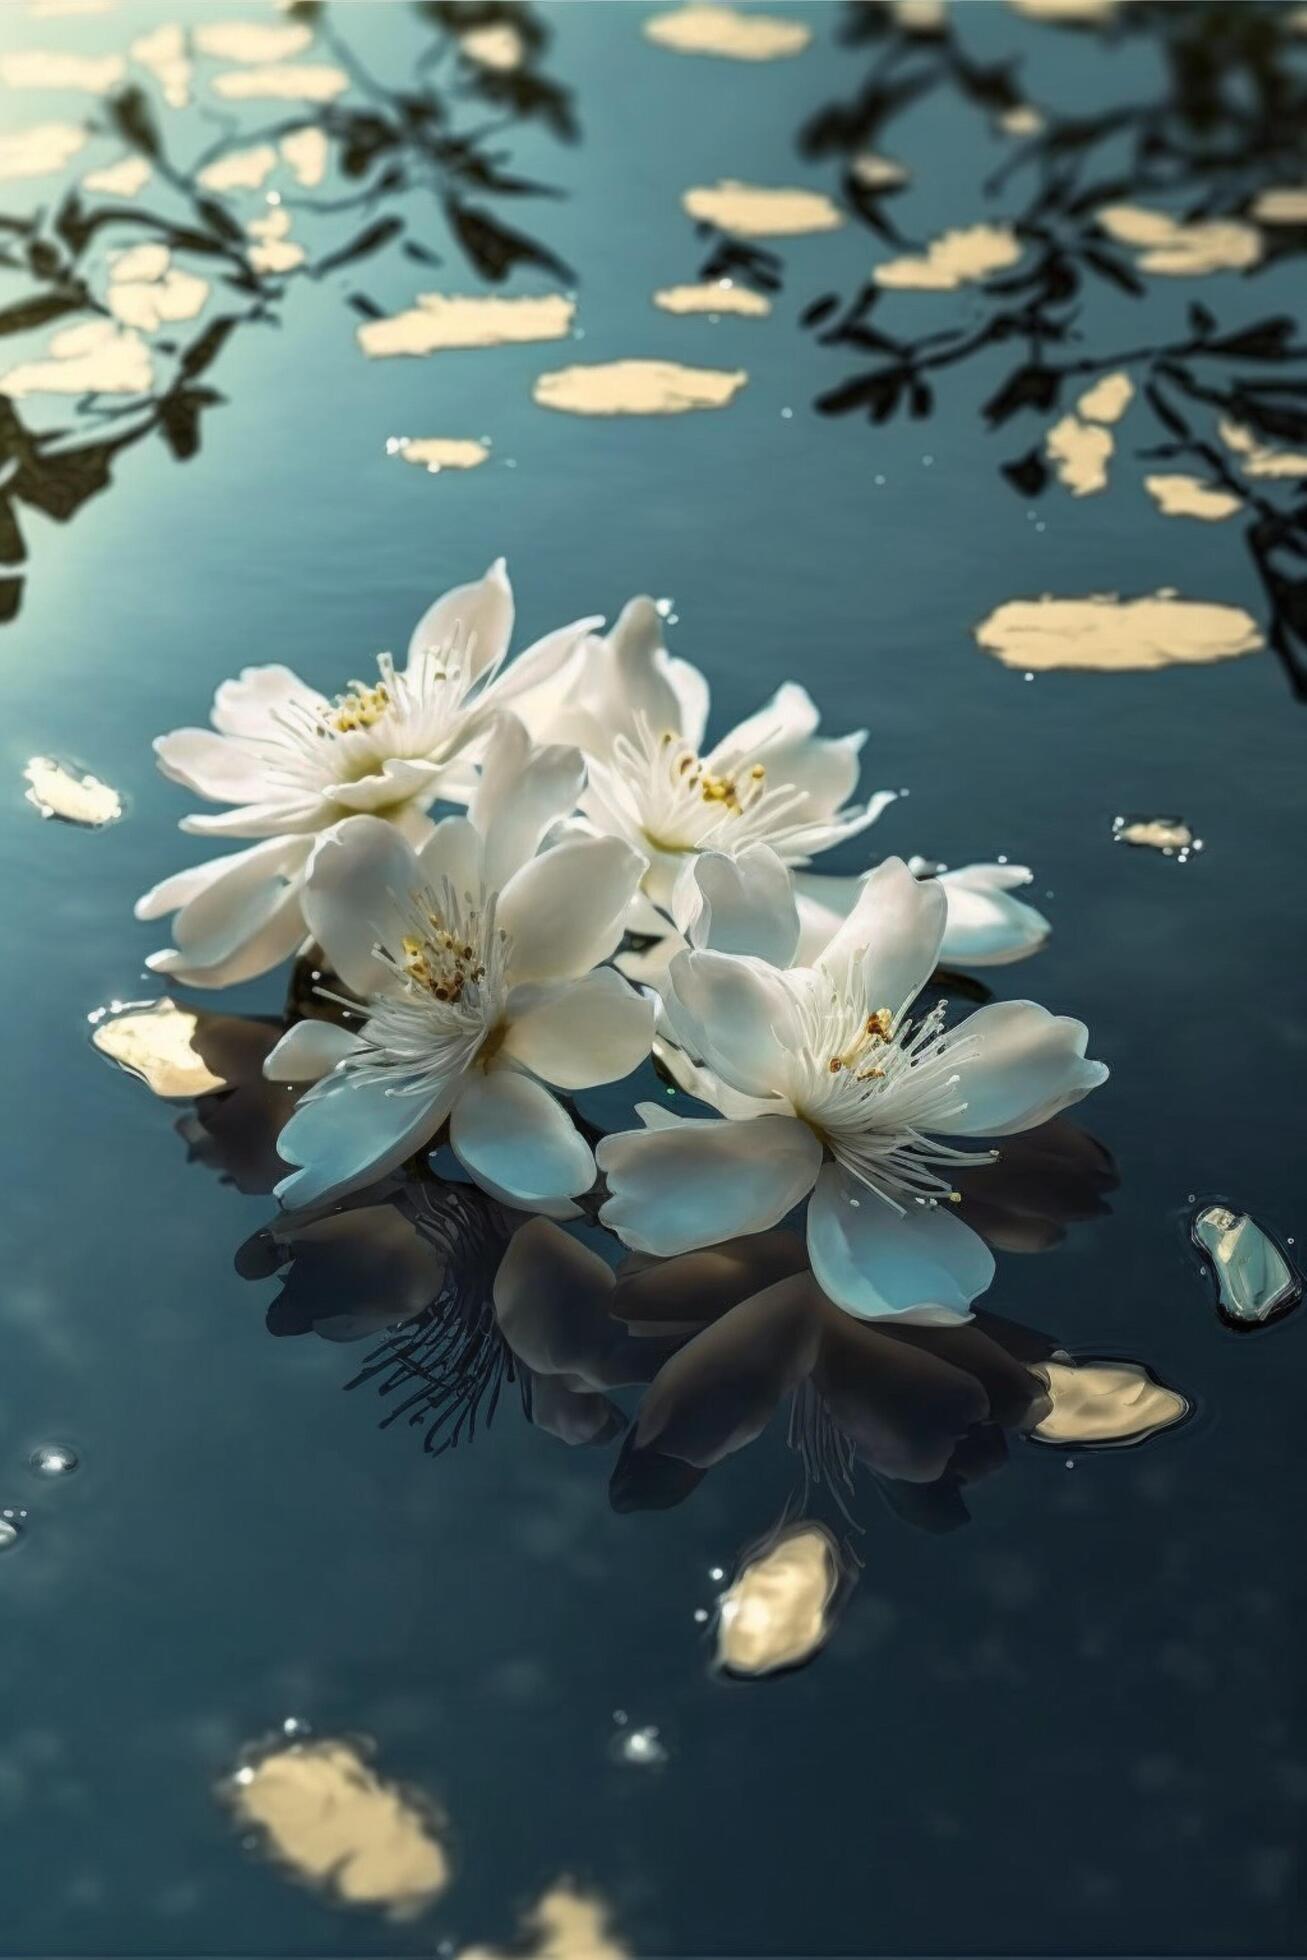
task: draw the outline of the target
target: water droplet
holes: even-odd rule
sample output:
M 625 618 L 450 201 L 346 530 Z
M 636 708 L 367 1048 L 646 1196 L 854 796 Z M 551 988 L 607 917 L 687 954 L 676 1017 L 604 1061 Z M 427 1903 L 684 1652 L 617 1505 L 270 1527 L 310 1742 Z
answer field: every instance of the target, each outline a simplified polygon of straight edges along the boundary
M 884 474 L 876 474 L 874 478 L 875 485 L 879 487 L 883 487 L 887 480 Z
M 1027 682 L 1033 682 L 1034 678 L 1034 673 L 1031 671 L 1026 671 L 1023 676 L 1024 680 Z
M 0 1519 L 0 1552 L 11 1550 L 18 1542 L 20 1535 L 19 1527 L 7 1519 Z
M 791 407 L 783 407 L 780 412 L 782 419 L 792 419 L 794 411 Z
M 719 1566 L 715 1566 L 709 1570 L 709 1579 L 718 1584 L 725 1578 L 725 1573 L 723 1568 Z
M 38 1475 L 48 1478 L 54 1478 L 71 1474 L 77 1469 L 79 1460 L 76 1452 L 71 1447 L 57 1444 L 44 1444 L 35 1449 L 29 1457 L 29 1466 Z
M 655 610 L 659 617 L 665 620 L 671 617 L 675 606 L 675 600 L 671 597 L 663 597 L 655 600 Z
M 707 1622 L 710 1616 L 708 1609 L 702 1607 L 695 1609 L 693 1616 L 694 1620 L 697 1624 L 703 1624 Z
M 655 1724 L 644 1727 L 630 1730 L 618 1739 L 616 1753 L 618 1761 L 635 1766 L 650 1767 L 666 1763 L 667 1751 L 660 1739 L 659 1730 Z
M 310 1724 L 299 1718 L 291 1716 L 286 1718 L 281 1725 L 283 1734 L 292 1738 L 305 1736 L 311 1733 Z
M 1067 1458 L 1065 1461 L 1065 1467 L 1069 1470 L 1073 1469 L 1075 1465 L 1073 1458 Z

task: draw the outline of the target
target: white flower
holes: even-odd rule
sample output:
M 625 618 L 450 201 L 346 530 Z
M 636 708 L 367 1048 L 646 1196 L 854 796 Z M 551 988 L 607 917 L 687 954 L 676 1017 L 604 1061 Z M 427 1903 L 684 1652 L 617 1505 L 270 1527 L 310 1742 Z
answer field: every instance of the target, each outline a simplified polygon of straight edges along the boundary
M 608 1137 L 596 1153 L 612 1194 L 600 1215 L 634 1250 L 665 1256 L 772 1227 L 810 1192 L 806 1233 L 813 1272 L 828 1296 L 855 1315 L 945 1323 L 965 1319 L 994 1274 L 989 1249 L 948 1207 L 951 1167 L 971 1154 L 946 1139 L 1000 1136 L 1035 1127 L 1106 1079 L 1105 1067 L 1085 1060 L 1086 1028 L 1026 1001 L 988 1005 L 947 1031 L 941 1007 L 914 1018 L 909 1010 L 938 962 L 947 901 L 938 880 L 917 880 L 900 860 L 889 859 L 867 878 L 850 915 L 811 967 L 787 967 L 798 941 L 798 912 L 778 883 L 784 868 L 758 852 L 743 867 L 719 858 L 703 866 L 704 897 L 719 944 L 733 936 L 741 951 L 683 951 L 668 970 L 667 1017 L 685 1052 L 703 1063 L 699 1092 L 718 1100 L 726 1119 L 681 1120 L 655 1104 L 640 1108 L 647 1130 Z M 746 948 L 769 935 L 766 961 Z
M 430 831 L 426 811 L 437 797 L 465 802 L 476 779 L 471 759 L 496 713 L 526 701 L 569 661 L 580 639 L 596 622 L 589 618 L 545 637 L 502 672 L 514 620 L 511 588 L 501 559 L 478 582 L 452 589 L 430 607 L 414 630 L 402 672 L 388 653 L 379 656 L 375 681 L 355 681 L 332 702 L 280 665 L 249 668 L 217 690 L 210 729 L 186 728 L 158 738 L 155 748 L 162 773 L 228 810 L 183 818 L 181 829 L 206 837 L 266 840 L 166 879 L 137 902 L 136 917 L 153 920 L 175 910 L 174 947 L 149 957 L 150 968 L 198 986 L 228 985 L 266 971 L 292 953 L 304 934 L 299 897 L 313 839 L 343 818 L 362 811 L 386 819 L 417 840 Z
M 468 816 L 446 817 L 417 852 L 396 828 L 367 815 L 346 819 L 316 844 L 303 890 L 304 915 L 330 966 L 362 1003 L 367 1017 L 357 1032 L 314 1020 L 295 1024 L 268 1058 L 266 1072 L 273 1080 L 322 1080 L 302 1101 L 280 1136 L 278 1152 L 298 1169 L 277 1188 L 284 1206 L 300 1209 L 324 1205 L 378 1179 L 430 1144 L 448 1120 L 450 1145 L 471 1177 L 486 1191 L 528 1209 L 564 1209 L 595 1181 L 592 1151 L 547 1085 L 570 1091 L 616 1080 L 638 1065 L 650 1048 L 653 1005 L 603 963 L 616 949 L 645 861 L 620 840 L 571 836 L 543 850 L 542 841 L 574 807 L 584 771 L 578 752 L 564 748 L 531 749 L 522 725 L 506 716 L 488 752 Z
M 800 864 L 869 826 L 894 795 L 880 791 L 864 805 L 846 803 L 856 788 L 864 731 L 833 740 L 817 737 L 818 713 L 806 690 L 790 682 L 781 687 L 768 704 L 708 749 L 703 746 L 709 707 L 708 683 L 698 670 L 662 647 L 659 615 L 650 599 L 631 600 L 607 638 L 587 637 L 568 677 L 566 702 L 558 689 L 539 694 L 527 719 L 535 732 L 578 743 L 591 765 L 581 815 L 596 832 L 626 838 L 650 860 L 643 891 L 652 904 L 667 910 L 678 873 L 687 860 L 702 850 L 733 852 L 764 841 L 788 864 Z
M 993 863 L 979 863 L 939 872 L 935 877 L 946 898 L 946 916 L 940 958 L 945 964 L 972 967 L 1010 964 L 1040 950 L 1052 932 L 1048 920 L 1035 908 L 1012 894 L 1032 882 L 1033 874 L 1027 866 Z M 793 877 L 801 929 L 797 959 L 811 964 L 855 906 L 867 873 L 852 877 L 837 877 L 801 871 Z M 915 859 L 910 868 L 922 875 L 930 875 Z

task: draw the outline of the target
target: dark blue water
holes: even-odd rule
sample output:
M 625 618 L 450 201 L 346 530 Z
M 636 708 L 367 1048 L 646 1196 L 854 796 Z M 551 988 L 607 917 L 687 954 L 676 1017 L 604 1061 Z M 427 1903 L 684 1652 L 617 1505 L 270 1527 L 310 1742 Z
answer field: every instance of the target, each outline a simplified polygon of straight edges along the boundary
M 521 1910 L 565 1873 L 602 1898 L 635 1953 L 1286 1953 L 1302 1950 L 1302 1315 L 1245 1337 L 1223 1328 L 1186 1238 L 1193 1198 L 1223 1197 L 1300 1242 L 1307 1026 L 1302 997 L 1301 745 L 1304 545 L 1292 479 L 1239 479 L 1240 511 L 1219 524 L 1161 515 L 1141 487 L 1148 470 L 1214 470 L 1220 414 L 1278 401 L 1286 449 L 1307 371 L 1283 334 L 1257 355 L 1175 352 L 1301 306 L 1303 229 L 1275 226 L 1253 271 L 1116 279 L 1085 264 L 1083 198 L 1246 216 L 1259 189 L 1302 183 L 1304 61 L 1285 9 L 1138 5 L 1101 33 L 1041 25 L 989 0 L 958 8 L 952 38 L 853 38 L 843 9 L 788 6 L 813 35 L 798 57 L 751 64 L 672 53 L 642 37 L 643 5 L 533 9 L 552 38 L 528 62 L 550 87 L 492 103 L 451 67 L 421 68 L 445 10 L 336 3 L 305 59 L 362 64 L 330 113 L 333 171 L 320 191 L 284 189 L 311 269 L 382 218 L 401 221 L 372 253 L 338 269 L 221 289 L 202 318 L 159 330 L 158 392 L 218 313 L 237 321 L 202 375 L 198 454 L 171 454 L 148 397 L 106 426 L 76 397 L 26 396 L 4 438 L 34 495 L 11 497 L 28 556 L 3 634 L 5 1120 L 0 1505 L 28 1513 L 0 1569 L 5 1710 L 0 1728 L 0 1947 L 15 1954 L 411 1953 L 511 1938 Z M 86 1016 L 108 1000 L 155 997 L 133 898 L 188 858 L 180 793 L 153 773 L 150 737 L 202 718 L 216 683 L 250 660 L 282 660 L 328 691 L 378 646 L 400 645 L 429 598 L 504 552 L 516 583 L 521 638 L 644 590 L 675 600 L 670 643 L 709 673 L 721 729 L 790 676 L 809 685 L 834 731 L 866 723 L 868 785 L 911 789 L 873 833 L 884 851 L 1029 862 L 1055 933 L 1035 963 L 987 979 L 1086 1019 L 1113 1078 L 1081 1115 L 1120 1177 L 1104 1211 L 1038 1256 L 1000 1256 L 992 1310 L 1077 1352 L 1138 1358 L 1196 1404 L 1194 1420 L 1138 1448 L 1073 1457 L 1019 1439 L 942 1534 L 903 1519 L 864 1473 L 852 1504 L 860 1575 L 829 1648 L 810 1668 L 768 1683 L 725 1685 L 694 1612 L 802 1485 L 781 1418 L 669 1510 L 612 1508 L 613 1446 L 567 1449 L 505 1401 L 488 1434 L 437 1458 L 353 1375 L 361 1351 L 265 1330 L 277 1282 L 239 1278 L 232 1257 L 273 1206 L 189 1158 L 170 1105 L 92 1052 Z M 244 1849 L 212 1792 L 241 1749 L 290 1717 L 374 1741 L 384 1774 L 424 1789 L 449 1815 L 455 1883 L 412 1925 L 339 1910 Z M 1007 599 L 1158 591 L 1245 608 L 1267 645 L 1245 658 L 1151 672 L 1017 672 L 978 650 L 972 628 Z M 75 176 L 125 150 L 101 135 L 61 172 L 2 183 L 3 304 L 72 296 L 0 340 L 7 372 L 103 292 L 103 253 L 139 237 L 129 215 L 86 237 L 56 222 Z M 848 214 L 841 231 L 767 240 L 737 276 L 781 282 L 769 320 L 676 318 L 651 306 L 654 288 L 693 280 L 722 241 L 696 233 L 679 196 L 721 178 L 826 190 Z M 1075 395 L 989 428 L 981 409 L 1019 368 L 1141 351 L 1107 490 L 1081 498 L 1004 479 Z M 954 225 L 1002 219 L 1051 228 L 1077 267 L 1073 291 L 888 293 L 865 319 L 900 349 L 824 341 L 878 263 Z M 395 313 L 421 291 L 482 292 L 507 253 L 507 291 L 576 290 L 584 340 L 367 362 L 354 341 L 362 304 Z M 347 111 L 403 123 L 391 89 L 422 90 L 503 169 L 555 194 L 462 193 L 501 230 L 471 264 L 420 144 L 346 179 Z M 676 417 L 579 419 L 532 404 L 534 377 L 566 363 L 640 356 L 749 371 L 730 408 Z M 159 146 L 154 184 L 116 207 L 195 227 L 193 164 L 206 148 L 315 111 L 216 102 L 199 63 L 196 107 L 169 109 L 136 65 L 151 125 L 119 109 L 127 141 Z M 920 336 L 1036 311 L 930 375 L 929 413 L 820 413 L 816 404 L 860 375 L 921 358 Z M 40 821 L 22 798 L 21 766 L 40 752 L 77 760 L 123 792 L 126 820 L 100 834 Z M 4 9 L 2 47 L 114 52 L 177 14 L 150 4 L 68 19 Z M 909 166 L 911 188 L 852 211 L 841 152 L 810 135 L 821 110 L 862 103 L 843 135 Z M 1063 132 L 1004 186 L 985 182 L 1021 146 L 993 128 L 998 74 Z M 492 437 L 482 468 L 428 476 L 385 450 L 398 434 Z M 1110 841 L 1117 814 L 1184 816 L 1206 846 L 1185 864 Z M 3 131 L 110 116 L 104 98 L 6 87 Z M 660 1729 L 667 1763 L 637 1768 L 610 1757 L 614 1709 Z M 50 458 L 141 426 L 98 488 Z M 50 1439 L 77 1447 L 76 1476 L 39 1483 L 26 1458 Z M 280 1012 L 282 975 L 217 1001 L 236 1015 Z M 209 276 L 214 261 L 182 241 L 175 261 Z M 261 194 L 225 199 L 242 224 Z

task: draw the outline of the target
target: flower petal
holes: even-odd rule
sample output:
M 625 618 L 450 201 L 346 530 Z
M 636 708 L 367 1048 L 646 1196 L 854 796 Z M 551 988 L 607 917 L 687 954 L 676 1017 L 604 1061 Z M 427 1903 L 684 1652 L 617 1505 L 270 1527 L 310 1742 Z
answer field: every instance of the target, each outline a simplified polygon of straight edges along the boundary
M 201 987 L 234 984 L 267 971 L 292 953 L 304 935 L 300 874 L 308 842 L 271 839 L 254 848 L 216 861 L 220 871 L 197 889 L 183 883 L 187 875 L 164 883 L 140 902 L 154 915 L 162 895 L 175 901 L 178 890 L 194 889 L 178 911 L 172 928 L 176 947 L 149 956 L 149 968 Z
M 293 859 L 297 865 L 307 857 L 311 844 L 308 839 L 292 843 L 278 839 L 268 839 L 255 844 L 243 851 L 213 858 L 169 876 L 143 894 L 134 907 L 134 917 L 143 921 L 156 919 L 188 905 L 204 892 L 252 863 L 271 869 L 276 866 L 289 868 Z
M 969 1319 L 971 1302 L 991 1284 L 995 1268 L 994 1258 L 982 1240 L 944 1206 L 914 1206 L 903 1217 L 845 1175 L 837 1165 L 827 1165 L 820 1173 L 808 1210 L 808 1245 L 814 1274 L 826 1294 L 838 1305 L 860 1318 L 891 1316 L 916 1324 L 938 1324 Z
M 867 876 L 852 911 L 816 962 L 821 971 L 835 978 L 856 964 L 867 999 L 877 1006 L 887 1006 L 896 1017 L 907 1007 L 935 970 L 943 932 L 947 901 L 936 880 L 917 880 L 900 858 L 889 858 Z
M 671 963 L 666 1001 L 669 1024 L 681 1044 L 734 1088 L 748 1095 L 765 1095 L 780 1088 L 787 1056 L 797 1043 L 793 992 L 781 973 L 759 960 L 726 954 L 690 951 L 678 955 Z
M 578 748 L 553 745 L 535 748 L 522 722 L 510 713 L 500 716 L 482 762 L 480 780 L 469 806 L 469 818 L 485 840 L 485 880 L 490 889 L 502 890 L 514 873 L 535 854 L 552 825 L 573 812 L 585 781 L 585 764 Z
M 602 1220 L 632 1249 L 667 1257 L 737 1235 L 762 1231 L 776 1224 L 811 1188 L 821 1163 L 821 1147 L 808 1127 L 790 1116 L 768 1115 L 741 1122 L 718 1120 L 676 1120 L 652 1130 L 618 1133 L 602 1140 L 595 1155 L 612 1194 L 599 1213 Z
M 276 1186 L 276 1195 L 285 1209 L 302 1210 L 333 1202 L 384 1177 L 422 1147 L 442 1124 L 458 1086 L 458 1077 L 445 1085 L 438 1096 L 397 1093 L 377 1077 L 346 1071 L 332 1075 L 303 1098 L 278 1138 L 278 1153 L 286 1162 L 300 1167 Z
M 383 811 L 415 798 L 432 800 L 440 787 L 441 771 L 436 764 L 423 760 L 391 757 L 385 760 L 375 772 L 350 782 L 332 783 L 328 793 L 332 802 L 345 810 L 362 813 Z
M 162 775 L 215 802 L 247 803 L 260 801 L 266 786 L 266 760 L 254 746 L 238 738 L 199 728 L 184 728 L 156 738 L 153 747 Z
M 457 636 L 468 649 L 468 681 L 496 672 L 508 651 L 514 616 L 513 597 L 504 559 L 495 560 L 482 579 L 450 589 L 429 607 L 413 630 L 408 649 L 408 665 L 411 670 L 418 661 L 442 653 Z
M 548 985 L 531 984 L 516 990 L 508 1002 L 508 1030 L 501 1052 L 556 1087 L 572 1091 L 620 1080 L 638 1066 L 650 1052 L 655 1011 L 651 1000 L 630 987 L 612 967 L 599 968 L 579 979 Z
M 283 664 L 244 668 L 238 677 L 222 683 L 216 692 L 211 717 L 215 729 L 228 736 L 266 736 L 273 716 L 289 711 L 314 717 L 328 710 L 330 703 Z
M 303 795 L 294 801 L 246 803 L 221 812 L 189 814 L 181 820 L 179 827 L 184 833 L 219 838 L 263 838 L 310 834 L 331 821 L 335 813 L 321 796 Z
M 376 817 L 359 816 L 343 819 L 318 841 L 309 864 L 304 891 L 304 916 L 310 931 L 321 947 L 328 964 L 350 990 L 361 997 L 393 989 L 394 975 L 373 949 L 380 943 L 395 948 L 406 930 L 406 900 L 426 884 L 413 849 L 393 826 Z
M 948 910 L 940 956 L 947 962 L 970 966 L 1007 964 L 1033 954 L 1044 944 L 1052 930 L 1046 918 L 1035 908 L 1011 896 L 1011 887 L 1030 882 L 1032 874 L 1024 867 L 978 864 L 939 874 L 938 881 L 945 891 Z
M 342 1060 L 362 1045 L 357 1034 L 334 1023 L 316 1019 L 306 1019 L 293 1024 L 283 1035 L 263 1061 L 263 1074 L 268 1081 L 288 1083 L 313 1082 L 328 1074 Z
M 602 616 L 588 616 L 547 634 L 517 655 L 483 690 L 479 705 L 496 710 L 510 709 L 522 719 L 530 732 L 539 740 L 573 692 L 584 641 L 602 622 Z
M 754 844 L 735 856 L 706 851 L 690 859 L 679 877 L 673 899 L 673 918 L 695 948 L 730 954 L 751 955 L 781 969 L 793 963 L 799 936 L 799 916 L 789 870 L 775 852 L 765 844 Z
M 965 1110 L 946 1125 L 949 1134 L 973 1136 L 999 1136 L 1031 1129 L 1081 1099 L 1108 1078 L 1107 1066 L 1084 1058 L 1089 1032 L 1081 1021 L 1053 1014 L 1033 1002 L 1017 1001 L 990 1004 L 976 1011 L 952 1031 L 951 1040 L 974 1047 L 974 1055 L 958 1061 L 959 1093 L 965 1100 Z
M 477 1182 L 483 1175 L 497 1188 L 524 1204 L 575 1197 L 594 1183 L 594 1161 L 591 1151 L 558 1101 L 540 1084 L 513 1069 L 501 1068 L 488 1073 L 477 1071 L 467 1076 L 451 1117 L 450 1142 L 461 1163 Z
M 573 837 L 532 858 L 517 871 L 501 893 L 497 920 L 510 939 L 509 974 L 512 982 L 559 979 L 582 974 L 611 955 L 621 941 L 626 913 L 644 870 L 644 858 L 618 839 Z

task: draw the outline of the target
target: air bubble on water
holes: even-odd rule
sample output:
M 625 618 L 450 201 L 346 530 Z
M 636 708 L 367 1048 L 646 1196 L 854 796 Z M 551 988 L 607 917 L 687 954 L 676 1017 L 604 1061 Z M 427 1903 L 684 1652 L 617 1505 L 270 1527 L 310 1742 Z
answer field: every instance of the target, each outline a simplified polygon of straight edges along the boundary
M 874 477 L 874 482 L 876 486 L 881 487 L 885 485 L 887 480 L 884 474 L 877 473 Z
M 311 1733 L 311 1727 L 309 1723 L 299 1718 L 292 1716 L 284 1719 L 281 1725 L 282 1733 L 289 1738 L 297 1738 L 305 1736 Z
M 1031 671 L 1026 671 L 1023 676 L 1023 679 L 1027 682 L 1032 682 L 1034 679 L 1034 673 Z
M 623 1763 L 640 1767 L 651 1767 L 661 1765 L 667 1761 L 667 1751 L 661 1740 L 658 1726 L 650 1724 L 644 1727 L 632 1729 L 616 1739 L 615 1755 L 617 1760 Z
M 58 1444 L 43 1444 L 35 1449 L 29 1457 L 29 1466 L 38 1475 L 48 1478 L 54 1478 L 71 1474 L 77 1469 L 79 1460 L 76 1452 L 71 1447 Z
M 933 466 L 935 459 L 933 455 L 925 454 L 922 459 L 923 466 L 928 467 Z
M 0 1552 L 8 1551 L 16 1545 L 20 1536 L 19 1526 L 5 1518 L 0 1518 Z
M 723 1568 L 719 1566 L 715 1566 L 710 1568 L 708 1576 L 715 1583 L 719 1583 L 725 1579 L 725 1572 Z
M 626 1710 L 620 1708 L 613 1710 L 612 1719 L 615 1725 L 620 1727 L 626 1725 L 629 1719 L 628 1715 Z
M 703 1624 L 707 1622 L 710 1616 L 708 1609 L 701 1607 L 695 1609 L 693 1616 L 694 1620 L 697 1624 Z
M 792 419 L 794 412 L 792 408 L 787 406 L 782 408 L 780 412 L 782 419 Z
M 1065 1467 L 1069 1470 L 1073 1469 L 1075 1465 L 1073 1458 L 1067 1458 L 1065 1461 Z

